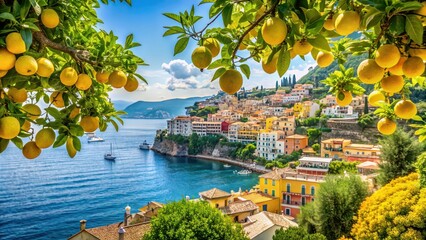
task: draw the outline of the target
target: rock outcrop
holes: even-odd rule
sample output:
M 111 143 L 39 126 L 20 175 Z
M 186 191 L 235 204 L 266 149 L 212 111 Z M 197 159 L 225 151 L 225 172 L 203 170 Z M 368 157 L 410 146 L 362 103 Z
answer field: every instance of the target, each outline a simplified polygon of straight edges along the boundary
M 171 140 L 165 139 L 161 140 L 157 138 L 156 138 L 154 143 L 151 149 L 154 151 L 158 152 L 158 153 L 172 156 L 181 157 L 188 156 L 188 145 L 186 144 L 178 144 L 175 142 Z

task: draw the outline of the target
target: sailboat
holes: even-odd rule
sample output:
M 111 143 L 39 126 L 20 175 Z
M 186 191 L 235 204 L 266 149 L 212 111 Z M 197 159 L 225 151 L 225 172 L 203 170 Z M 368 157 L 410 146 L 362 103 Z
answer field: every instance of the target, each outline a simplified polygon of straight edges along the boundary
M 106 160 L 110 160 L 112 161 L 116 159 L 116 157 L 113 153 L 112 147 L 112 143 L 110 143 L 110 151 L 109 153 L 105 153 L 104 155 L 104 159 Z

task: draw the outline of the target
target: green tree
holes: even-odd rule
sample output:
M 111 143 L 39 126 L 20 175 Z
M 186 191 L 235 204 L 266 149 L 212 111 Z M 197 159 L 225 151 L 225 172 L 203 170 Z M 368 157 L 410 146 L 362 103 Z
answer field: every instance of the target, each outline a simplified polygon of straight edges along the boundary
M 187 240 L 191 239 L 198 240 L 210 239 L 215 240 L 243 240 L 248 239 L 245 235 L 240 225 L 232 222 L 230 218 L 224 215 L 217 209 L 211 207 L 208 203 L 203 201 L 197 202 L 182 200 L 178 202 L 173 202 L 166 205 L 159 211 L 158 216 L 153 218 L 151 222 L 151 230 L 144 236 L 143 240 L 158 240 L 156 239 L 169 240 L 182 239 Z
M 334 160 L 336 161 L 332 161 L 329 166 L 329 170 L 328 173 L 331 174 L 342 174 L 346 171 L 348 173 L 356 173 L 358 172 L 356 166 L 360 163 L 356 162 L 348 162 L 340 161 Z
M 256 146 L 252 144 L 248 144 L 239 152 L 239 156 L 238 157 L 244 161 L 246 160 L 250 160 L 254 159 L 254 155 L 256 148 Z
M 314 128 L 309 128 L 307 131 L 308 140 L 310 145 L 314 144 L 314 143 L 318 142 L 321 136 L 322 132 L 320 129 Z
M 415 171 L 414 163 L 415 163 L 417 157 L 420 153 L 422 151 L 422 147 L 417 140 L 407 133 L 402 130 L 399 130 L 392 135 L 384 137 L 378 142 L 382 146 L 381 151 L 380 159 L 381 159 L 379 176 L 378 177 L 378 182 L 383 185 L 398 177 L 407 175 Z
M 316 143 L 312 145 L 313 150 L 317 153 L 321 152 L 320 151 L 320 147 L 321 148 L 320 144 Z
M 279 87 L 278 80 L 276 82 L 275 91 L 277 91 Z
M 303 228 L 299 227 L 289 227 L 291 228 L 284 229 L 280 229 L 276 230 L 274 237 L 273 235 L 273 240 L 327 240 L 327 238 L 323 235 L 318 233 L 310 234 Z
M 426 152 L 424 152 L 419 156 L 418 157 L 415 165 L 419 176 L 420 183 L 423 188 L 426 187 Z
M 265 168 L 267 169 L 271 169 L 276 167 L 277 168 L 285 168 L 283 167 L 287 166 L 280 161 L 274 160 L 270 161 L 267 161 L 266 165 L 265 163 Z
M 0 153 L 4 151 L 10 142 L 14 143 L 18 148 L 23 149 L 23 141 L 31 142 L 37 133 L 34 129 L 51 128 L 57 131 L 53 147 L 58 147 L 68 142 L 67 149 L 72 158 L 75 154 L 75 150 L 80 151 L 81 147 L 80 137 L 85 131 L 106 130 L 107 126 L 111 125 L 118 129 L 118 123 L 123 123 L 119 116 L 125 112 L 115 110 L 107 95 L 114 88 L 123 88 L 129 91 L 135 91 L 140 81 L 147 81 L 137 73 L 138 66 L 146 65 L 143 60 L 131 51 L 141 45 L 133 41 L 132 33 L 124 39 L 120 39 L 112 32 L 107 32 L 99 28 L 99 23 L 103 21 L 98 18 L 96 9 L 100 7 L 101 3 L 108 4 L 109 0 L 79 0 L 59 1 L 1 0 L 0 5 L 0 72 L 1 77 L 0 94 L 0 128 L 13 128 L 13 134 L 0 136 Z M 40 114 L 33 115 L 23 107 L 26 101 L 45 107 L 40 110 Z M 13 97 L 18 88 L 22 98 Z M 119 0 L 131 5 L 131 0 Z M 69 73 L 67 78 L 65 72 Z
M 363 130 L 368 127 L 370 127 L 374 125 L 375 121 L 374 115 L 370 114 L 364 114 L 360 116 L 357 122 L 358 124 L 362 129 Z
M 331 175 L 326 177 L 326 181 L 320 184 L 320 187 L 314 201 L 303 207 L 302 208 L 302 213 L 306 208 L 309 214 L 305 214 L 299 215 L 299 219 L 303 226 L 311 226 L 311 228 L 314 226 L 317 232 L 322 234 L 328 238 L 326 239 L 337 239 L 343 236 L 348 236 L 355 221 L 354 218 L 361 204 L 367 195 L 368 191 L 366 183 L 362 181 L 360 177 L 355 175 L 344 176 L 340 175 Z M 313 207 L 307 205 L 311 205 L 313 203 Z

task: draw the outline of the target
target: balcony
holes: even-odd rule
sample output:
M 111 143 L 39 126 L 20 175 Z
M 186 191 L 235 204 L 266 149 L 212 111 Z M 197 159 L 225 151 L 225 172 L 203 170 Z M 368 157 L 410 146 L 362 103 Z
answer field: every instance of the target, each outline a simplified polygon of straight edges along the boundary
M 324 149 L 328 151 L 339 152 L 343 152 L 343 149 L 341 148 L 337 148 L 325 147 Z

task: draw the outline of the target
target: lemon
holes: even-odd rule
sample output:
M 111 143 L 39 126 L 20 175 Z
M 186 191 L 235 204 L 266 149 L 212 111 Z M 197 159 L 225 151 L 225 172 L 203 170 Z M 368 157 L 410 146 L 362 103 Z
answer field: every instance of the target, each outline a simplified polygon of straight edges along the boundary
M 60 81 L 66 86 L 72 86 L 76 83 L 78 79 L 78 75 L 77 71 L 73 68 L 71 67 L 67 67 L 61 71 L 60 77 Z
M 210 64 L 212 60 L 212 54 L 209 49 L 203 46 L 199 47 L 197 47 L 193 52 L 191 56 L 192 61 L 194 65 L 195 66 L 200 69 L 202 69 L 207 68 Z
M 380 81 L 383 77 L 384 73 L 384 69 L 377 65 L 377 63 L 372 59 L 367 59 L 363 61 L 362 61 L 358 67 L 357 72 L 359 78 L 363 83 L 370 84 L 374 84 Z
M 347 11 L 338 15 L 335 21 L 335 29 L 338 34 L 344 36 L 346 36 L 350 34 L 359 29 L 360 23 L 360 16 L 357 12 L 353 11 Z
M 26 113 L 27 117 L 33 120 L 35 120 L 40 117 L 41 114 L 41 110 L 37 105 L 33 104 L 25 104 L 21 109 Z
M 368 97 L 368 101 L 370 104 L 371 105 L 376 107 L 380 105 L 378 104 L 385 101 L 385 97 L 381 91 L 375 90 L 374 91 L 370 93 Z
M 42 12 L 41 16 L 41 20 L 44 26 L 48 28 L 54 28 L 59 25 L 60 21 L 59 17 L 56 11 L 52 9 L 44 9 Z
M 76 150 L 74 147 L 73 143 L 73 139 L 70 137 L 68 137 L 66 144 L 66 148 L 69 156 L 72 158 L 74 158 L 76 154 L 77 151 Z
M 228 69 L 230 70 L 226 70 L 224 74 L 220 77 L 219 82 L 220 88 L 225 92 L 229 94 L 234 94 L 239 91 L 239 90 L 242 86 L 243 81 L 241 73 L 236 70 L 232 69 Z
M 378 131 L 384 135 L 389 135 L 393 134 L 396 130 L 397 127 L 396 122 L 390 119 L 385 117 L 385 118 L 380 119 L 377 124 L 377 127 Z
M 39 131 L 36 135 L 35 140 L 36 145 L 41 149 L 50 147 L 54 142 L 56 137 L 56 135 L 53 129 L 49 128 L 43 128 L 43 129 Z
M 127 77 L 123 71 L 115 71 L 111 73 L 109 77 L 108 83 L 115 88 L 120 88 L 125 86 L 127 82 Z
M 287 35 L 287 26 L 285 22 L 281 19 L 276 17 L 271 17 L 265 21 L 261 29 L 261 33 L 264 40 L 267 44 L 272 45 L 277 45 L 282 43 L 285 39 Z
M 15 55 L 11 53 L 6 49 L 4 48 L 0 48 L 0 70 L 5 71 L 12 69 L 15 65 L 16 59 Z
M 36 60 L 31 56 L 26 55 L 18 58 L 15 63 L 15 70 L 20 74 L 25 76 L 29 76 L 34 74 L 36 73 L 38 69 L 38 65 Z
M 323 26 L 326 30 L 331 31 L 335 30 L 335 23 L 336 17 L 334 17 L 338 15 L 333 15 L 333 17 L 328 17 L 325 21 Z
M 76 88 L 84 91 L 88 89 L 92 86 L 92 81 L 88 74 L 79 74 L 78 77 L 77 82 L 75 84 Z
M 400 56 L 399 48 L 392 44 L 386 44 L 381 46 L 380 46 L 376 52 L 375 59 L 376 62 L 380 67 L 385 68 L 389 68 L 394 66 L 399 62 Z
M 80 126 L 84 129 L 85 132 L 92 132 L 96 131 L 99 127 L 99 118 L 97 117 L 87 116 L 83 116 L 80 122 Z
M 268 58 L 263 59 L 262 62 L 262 68 L 266 73 L 271 74 L 275 72 L 276 72 L 277 68 L 278 56 L 278 54 L 275 54 L 269 63 L 267 63 Z
M 23 155 L 28 159 L 34 159 L 38 157 L 41 153 L 41 149 L 38 147 L 34 141 L 30 141 L 25 144 L 22 150 Z
M 303 56 L 309 53 L 313 48 L 313 47 L 310 43 L 305 40 L 297 40 L 293 46 L 293 50 L 296 55 L 299 55 Z
M 19 122 L 17 118 L 10 116 L 6 116 L 8 117 L 4 117 L 0 118 L 0 138 L 7 139 L 12 139 L 16 137 L 17 137 L 20 132 L 21 127 Z
M 352 101 L 353 97 L 351 92 L 349 91 L 340 91 L 336 96 L 336 102 L 338 105 L 343 107 L 349 105 Z M 341 100 L 339 99 L 339 95 L 340 95 L 343 94 L 344 98 Z
M 399 100 L 394 107 L 394 112 L 397 116 L 398 117 L 402 119 L 410 119 L 417 115 L 417 108 L 415 104 L 410 100 Z
M 422 4 L 423 6 L 419 8 L 419 9 L 415 11 L 415 13 L 422 16 L 426 16 L 426 2 L 422 2 Z
M 101 83 L 107 83 L 110 75 L 110 73 L 105 71 L 99 71 L 101 72 L 97 72 L 96 75 L 96 80 Z
M 26 52 L 26 46 L 24 41 L 20 33 L 16 32 L 11 32 L 13 33 L 9 33 L 6 37 L 6 47 L 9 52 L 15 54 L 20 54 Z
M 8 72 L 8 70 L 0 70 L 0 78 L 5 76 Z
M 395 75 L 391 75 L 387 77 L 384 77 L 381 82 L 381 86 L 384 91 L 390 93 L 395 93 L 400 92 L 403 88 L 404 84 L 404 80 L 402 76 Z
M 400 58 L 397 64 L 387 70 L 392 74 L 395 75 L 403 75 L 404 73 L 403 74 L 403 70 L 402 68 L 404 63 L 407 59 L 407 57 L 400 57 Z
M 16 103 L 22 103 L 26 101 L 27 99 L 27 93 L 26 89 L 18 89 L 14 87 L 10 87 L 12 88 L 9 88 L 8 95 L 11 100 Z
M 133 92 L 134 91 L 138 88 L 139 84 L 138 80 L 134 77 L 133 76 L 129 76 L 127 79 L 126 85 L 124 87 L 125 90 L 129 92 Z
M 74 107 L 71 111 L 69 115 L 70 118 L 73 119 L 79 114 L 80 114 L 80 108 L 76 107 Z
M 63 97 L 62 98 L 63 93 L 58 91 L 53 92 L 50 96 L 50 102 L 55 106 L 59 108 L 63 108 L 65 106 L 64 102 Z
M 416 57 L 409 57 L 404 63 L 402 69 L 405 76 L 411 78 L 417 77 L 421 75 L 422 75 L 425 70 L 425 66 L 422 59 L 420 57 L 414 56 Z
M 321 51 L 317 54 L 316 61 L 319 67 L 324 68 L 329 66 L 334 61 L 334 57 L 332 53 L 328 52 L 323 52 Z
M 411 56 L 416 56 L 422 58 L 423 61 L 426 61 L 426 49 L 424 48 L 410 48 L 408 51 L 408 52 L 410 55 Z
M 24 123 L 21 128 L 21 129 L 27 132 L 29 132 L 29 131 L 31 127 L 31 122 L 30 122 L 27 120 L 26 119 Z
M 37 58 L 38 69 L 36 73 L 40 76 L 42 77 L 46 77 L 48 78 L 53 74 L 54 70 L 54 66 L 52 62 L 49 59 L 45 58 L 39 58 L 38 60 Z
M 220 50 L 220 46 L 219 41 L 213 38 L 208 38 L 204 41 L 203 45 L 209 49 L 211 53 L 213 58 L 217 56 L 219 54 Z

